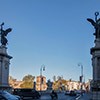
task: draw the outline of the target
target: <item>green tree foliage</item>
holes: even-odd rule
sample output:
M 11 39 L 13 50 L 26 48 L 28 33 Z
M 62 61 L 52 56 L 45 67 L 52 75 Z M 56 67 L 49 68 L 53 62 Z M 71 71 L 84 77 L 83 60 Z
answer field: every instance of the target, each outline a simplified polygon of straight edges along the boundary
M 30 81 L 34 81 L 35 77 L 36 76 L 29 75 L 25 75 L 27 76 L 24 76 L 22 80 L 24 81 L 28 81 L 26 82 Z
M 60 76 L 58 79 L 58 80 L 53 83 L 53 89 L 56 90 L 65 90 L 65 86 L 67 85 L 67 81 L 63 79 L 62 80 Z
M 34 82 L 33 82 L 35 78 L 35 77 L 31 75 L 28 75 L 24 76 L 22 80 L 23 80 L 23 84 L 20 85 L 21 88 L 33 88 L 34 84 Z
M 14 86 L 17 79 L 15 79 L 11 76 L 9 76 L 9 84 L 10 86 Z
M 24 81 L 23 84 L 20 85 L 21 88 L 33 88 L 33 82 L 29 81 L 31 82 Z

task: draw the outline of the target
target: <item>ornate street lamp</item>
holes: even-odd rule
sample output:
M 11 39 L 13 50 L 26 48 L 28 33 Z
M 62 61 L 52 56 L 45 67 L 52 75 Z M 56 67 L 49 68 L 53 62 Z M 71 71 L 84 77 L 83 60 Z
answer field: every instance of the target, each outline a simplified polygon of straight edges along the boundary
M 80 78 L 81 86 L 81 91 L 83 88 L 83 65 L 80 63 L 77 65 L 81 67 L 81 74 Z

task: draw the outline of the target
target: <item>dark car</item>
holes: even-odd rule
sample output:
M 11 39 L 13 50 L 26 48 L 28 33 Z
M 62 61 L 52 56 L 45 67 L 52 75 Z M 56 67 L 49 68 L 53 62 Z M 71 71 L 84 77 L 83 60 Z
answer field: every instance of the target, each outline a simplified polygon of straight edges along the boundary
M 20 100 L 22 99 L 18 98 L 18 96 L 15 96 L 6 91 L 1 90 L 0 93 L 0 100 Z
M 18 95 L 23 99 L 26 97 L 30 97 L 34 99 L 39 99 L 40 97 L 40 96 L 39 92 L 34 89 L 14 89 L 13 92 L 14 95 Z
M 71 96 L 76 96 L 76 95 L 75 91 L 71 90 L 69 94 Z

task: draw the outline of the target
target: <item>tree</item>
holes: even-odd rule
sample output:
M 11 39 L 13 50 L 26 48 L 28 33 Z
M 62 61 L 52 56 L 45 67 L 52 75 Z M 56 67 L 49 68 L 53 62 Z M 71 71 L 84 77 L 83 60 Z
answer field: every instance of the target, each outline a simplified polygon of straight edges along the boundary
M 11 76 L 9 76 L 9 82 L 10 86 L 14 86 L 15 83 L 17 79 L 15 79 Z
M 21 88 L 33 88 L 33 82 L 30 82 L 24 81 L 23 84 L 20 85 Z
M 31 75 L 28 75 L 24 76 L 22 80 L 23 80 L 23 84 L 20 85 L 21 88 L 33 88 L 34 86 L 34 82 L 33 82 L 35 78 L 36 77 Z
M 25 75 L 27 76 L 24 76 L 22 80 L 25 81 L 29 81 L 27 82 L 34 81 L 35 77 L 36 76 L 29 75 Z
M 67 81 L 61 77 L 59 75 L 58 78 L 57 76 L 58 80 L 54 82 L 53 83 L 53 89 L 56 90 L 61 90 L 61 91 L 66 89 L 67 83 Z

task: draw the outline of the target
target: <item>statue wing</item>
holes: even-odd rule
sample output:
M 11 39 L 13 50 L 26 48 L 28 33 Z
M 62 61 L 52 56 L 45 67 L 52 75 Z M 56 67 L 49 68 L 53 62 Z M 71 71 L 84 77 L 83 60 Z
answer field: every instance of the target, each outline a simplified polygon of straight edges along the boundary
M 86 19 L 94 26 L 96 26 L 96 23 L 94 22 L 95 21 L 89 18 Z
M 4 34 L 6 37 L 8 33 L 12 31 L 12 30 L 13 29 L 9 28 L 5 30 Z

